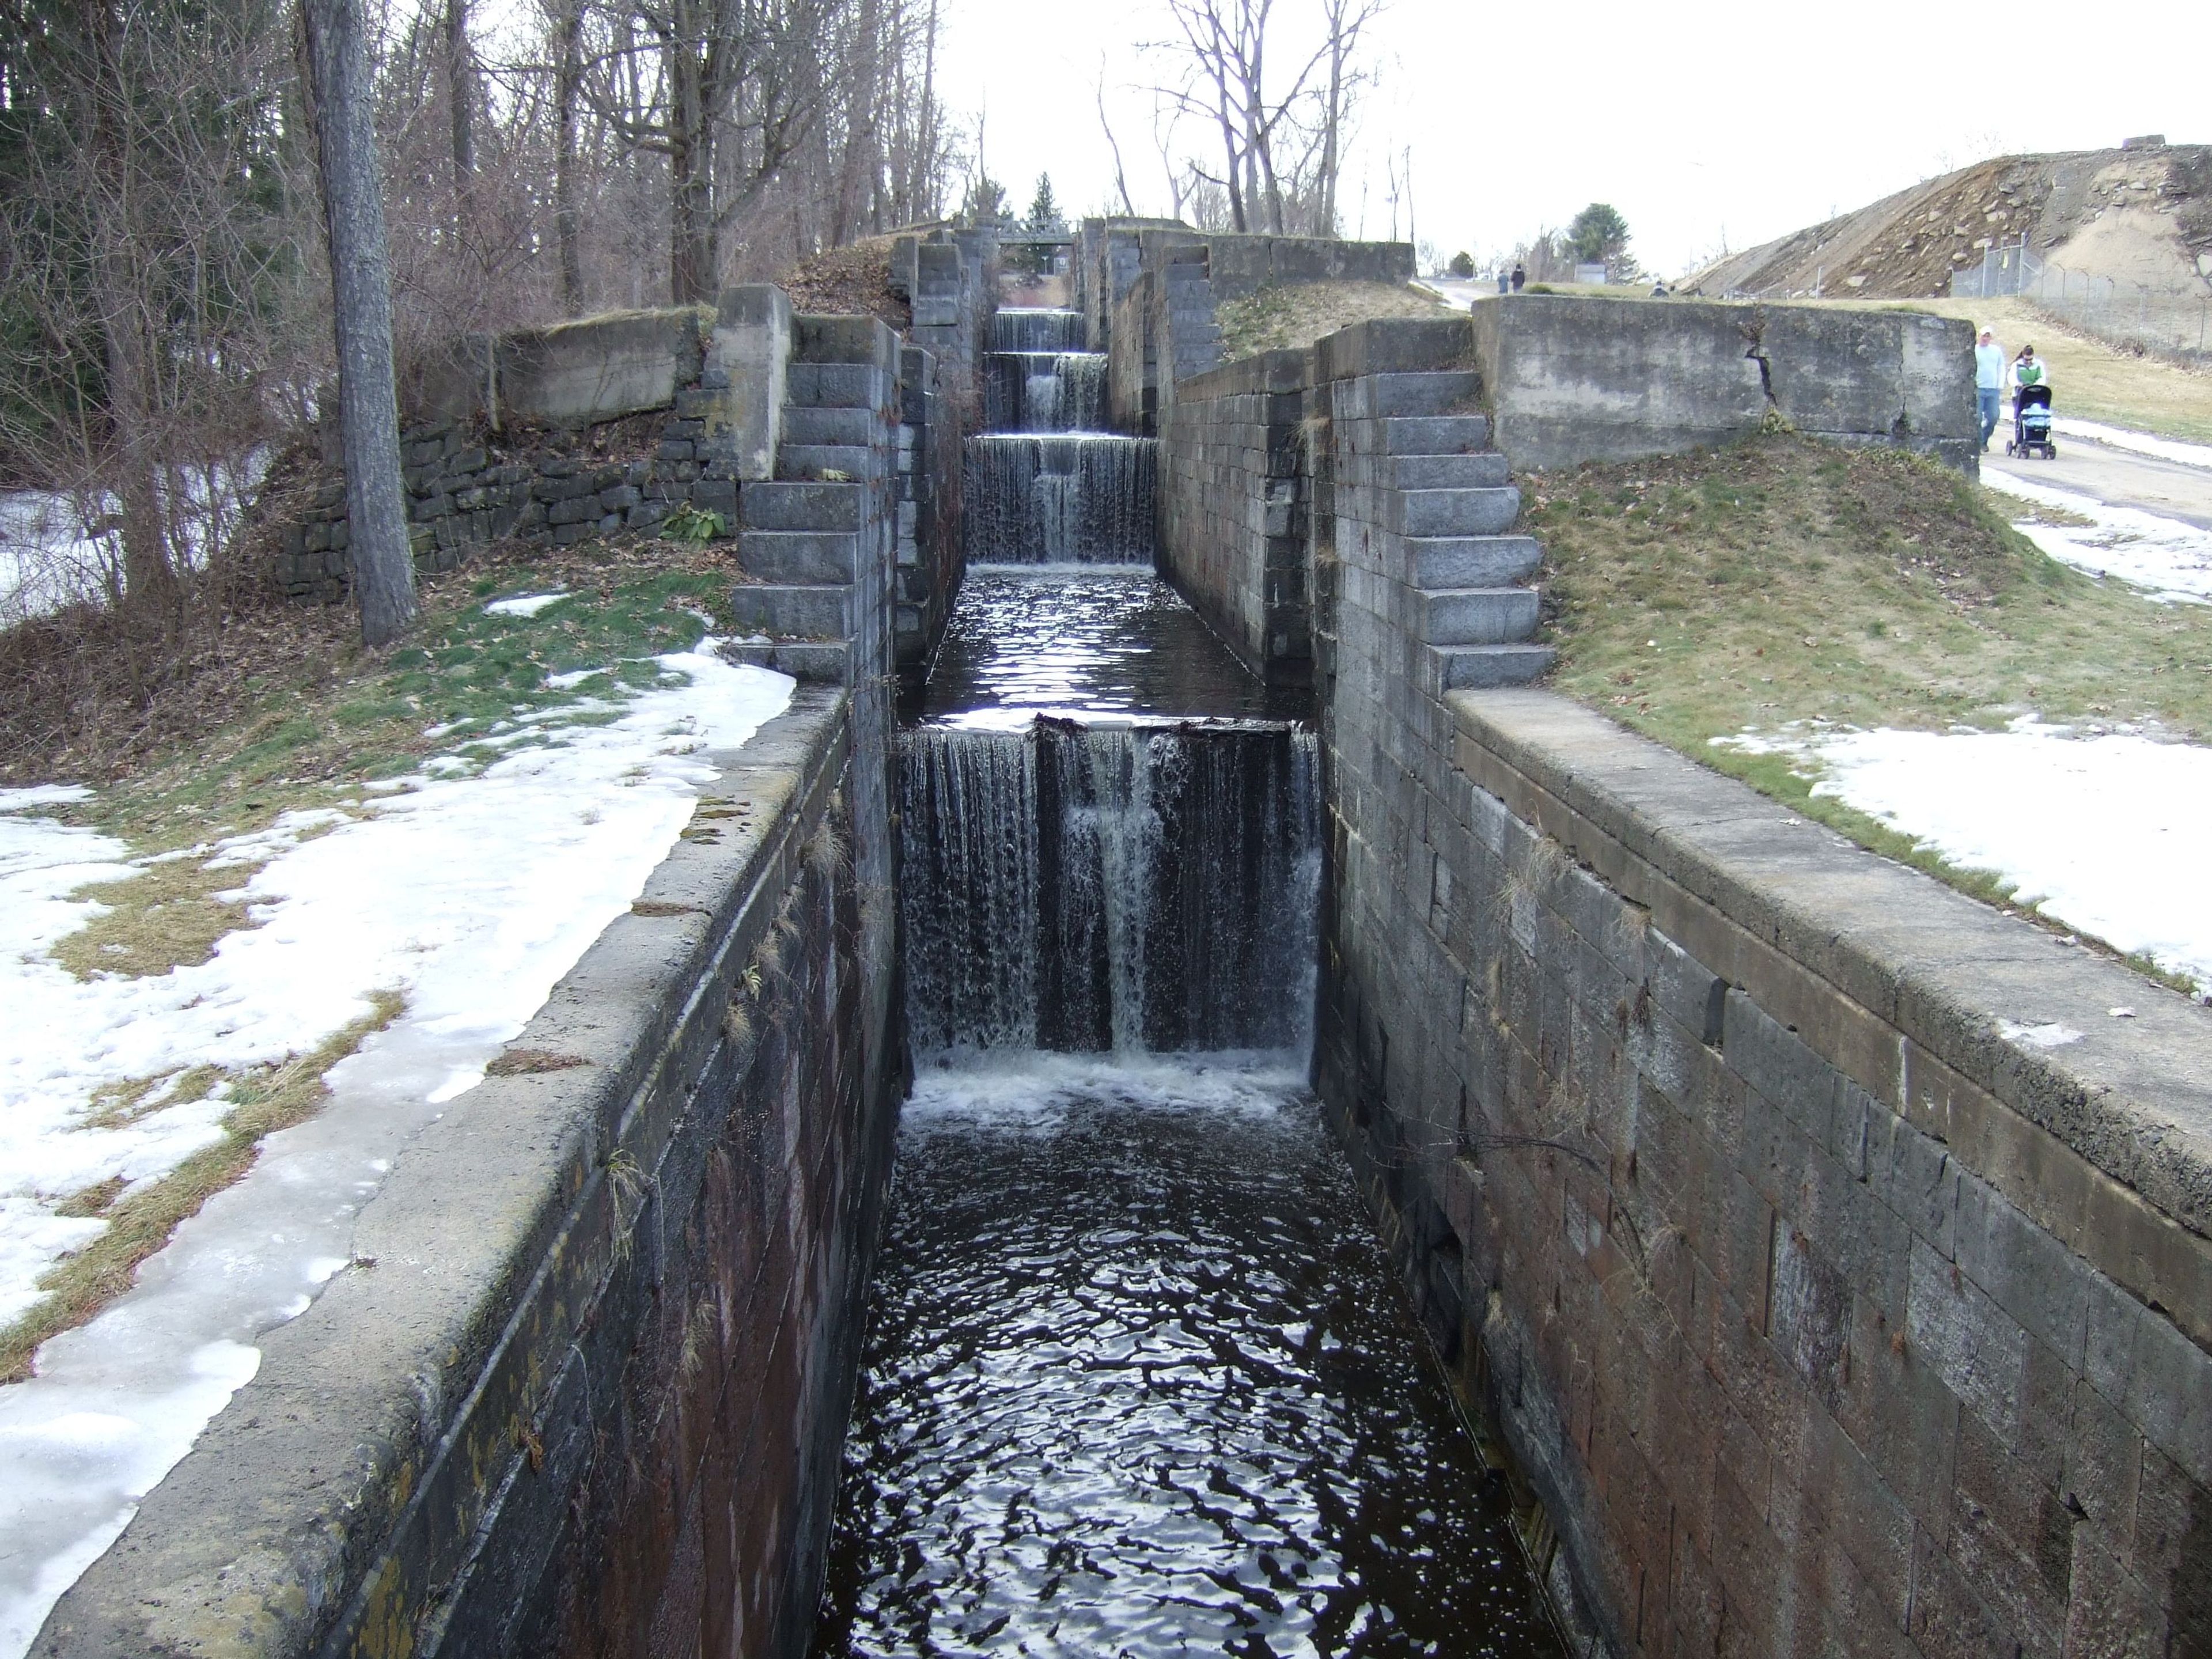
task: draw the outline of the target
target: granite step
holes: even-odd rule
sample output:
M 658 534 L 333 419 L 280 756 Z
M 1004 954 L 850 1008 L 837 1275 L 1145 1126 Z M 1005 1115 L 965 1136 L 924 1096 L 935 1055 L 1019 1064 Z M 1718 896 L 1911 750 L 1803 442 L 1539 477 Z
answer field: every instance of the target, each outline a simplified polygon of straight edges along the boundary
M 1379 374 L 1374 377 L 1374 413 L 1382 417 L 1432 416 L 1455 413 L 1459 406 L 1480 394 L 1480 376 L 1470 371 Z
M 1490 435 L 1490 421 L 1482 415 L 1443 415 L 1406 417 L 1384 417 L 1379 420 L 1383 453 L 1392 455 L 1420 456 L 1469 453 L 1485 449 Z
M 1416 587 L 1435 589 L 1496 587 L 1517 583 L 1534 573 L 1540 564 L 1541 549 L 1535 538 L 1522 535 L 1406 538 L 1409 583 Z
M 1431 647 L 1429 653 L 1443 690 L 1474 690 L 1528 684 L 1538 678 L 1549 668 L 1555 654 L 1551 647 L 1534 644 L 1512 643 L 1458 647 Z
M 787 406 L 782 416 L 781 441 L 786 447 L 833 446 L 871 447 L 884 430 L 883 419 L 874 410 L 864 407 L 793 406 Z
M 1413 456 L 1398 455 L 1389 458 L 1389 465 L 1396 487 L 1401 489 L 1498 487 L 1509 483 L 1510 471 L 1506 456 L 1493 451 L 1465 453 Z
M 746 573 L 766 582 L 802 585 L 847 585 L 857 579 L 860 537 L 851 532 L 743 530 L 738 537 L 738 563 Z
M 1401 536 L 1419 538 L 1485 536 L 1499 534 L 1510 529 L 1520 514 L 1521 495 L 1517 488 L 1507 486 L 1495 488 L 1400 489 L 1389 494 L 1388 529 Z
M 742 528 L 762 530 L 856 532 L 860 529 L 863 509 L 862 487 L 856 483 L 785 482 L 747 483 L 739 493 L 738 513 Z
M 1539 598 L 1535 590 L 1521 587 L 1486 587 L 1416 592 L 1422 639 L 1435 646 L 1495 645 L 1525 641 L 1535 632 L 1539 621 Z
M 854 632 L 851 619 L 854 589 L 849 586 L 781 584 L 738 584 L 729 592 L 738 635 L 764 635 L 775 639 L 839 641 L 848 639 Z

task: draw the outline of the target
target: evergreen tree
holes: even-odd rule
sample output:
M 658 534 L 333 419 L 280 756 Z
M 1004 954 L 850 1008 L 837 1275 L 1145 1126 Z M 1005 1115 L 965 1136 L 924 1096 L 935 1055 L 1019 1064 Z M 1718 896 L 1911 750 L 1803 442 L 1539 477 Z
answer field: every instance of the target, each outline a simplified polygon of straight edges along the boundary
M 1066 229 L 1060 215 L 1048 174 L 1040 174 L 1025 222 L 1025 228 L 1034 234 L 1059 234 Z
M 1568 228 L 1567 236 L 1576 258 L 1582 263 L 1613 263 L 1625 253 L 1629 241 L 1628 228 L 1623 216 L 1610 204 L 1594 202 L 1577 214 Z

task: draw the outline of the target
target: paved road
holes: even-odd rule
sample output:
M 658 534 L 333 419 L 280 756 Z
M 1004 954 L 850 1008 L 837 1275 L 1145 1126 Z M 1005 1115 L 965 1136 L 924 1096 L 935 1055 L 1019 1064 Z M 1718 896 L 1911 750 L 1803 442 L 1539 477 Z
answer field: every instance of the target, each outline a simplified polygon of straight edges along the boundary
M 2088 495 L 2108 504 L 2127 507 L 2186 522 L 2202 530 L 2212 531 L 2212 469 L 2165 460 L 2059 434 L 2057 458 L 2050 460 L 2007 458 L 2002 453 L 2003 425 L 1983 459 L 1984 468 Z

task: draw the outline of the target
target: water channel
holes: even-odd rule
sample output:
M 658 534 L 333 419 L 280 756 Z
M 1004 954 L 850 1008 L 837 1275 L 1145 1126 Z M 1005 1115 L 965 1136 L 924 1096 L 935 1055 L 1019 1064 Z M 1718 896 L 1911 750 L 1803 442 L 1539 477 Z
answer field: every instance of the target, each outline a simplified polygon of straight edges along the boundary
M 969 574 L 929 686 L 904 712 L 899 791 L 908 1026 L 919 1076 L 905 1108 L 815 1651 L 820 1659 L 865 1655 L 1553 1655 L 1560 1651 L 1511 1534 L 1506 1499 L 1462 1425 L 1305 1082 L 1315 993 L 1321 813 L 1315 740 L 1296 703 L 1259 685 L 1152 572 L 1150 441 L 1042 428 L 1097 403 L 1076 313 L 1000 313 L 987 377 L 1000 418 L 1032 428 L 969 441 Z M 1018 463 L 1056 442 L 1083 460 L 1059 474 Z

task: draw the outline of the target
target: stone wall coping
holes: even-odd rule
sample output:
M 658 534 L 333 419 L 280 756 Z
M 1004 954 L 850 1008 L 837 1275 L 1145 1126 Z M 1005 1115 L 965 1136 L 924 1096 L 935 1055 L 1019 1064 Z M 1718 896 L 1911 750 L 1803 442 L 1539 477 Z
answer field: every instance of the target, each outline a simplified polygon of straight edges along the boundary
M 847 693 L 801 684 L 787 708 L 738 749 L 713 754 L 720 773 L 711 792 L 754 811 L 714 823 L 718 836 L 679 839 L 628 913 L 609 925 L 511 1046 L 574 1059 L 559 1070 L 486 1078 L 420 1133 L 359 1215 L 354 1255 L 303 1315 L 260 1336 L 261 1366 L 53 1611 L 32 1650 L 42 1658 L 179 1652 L 260 1656 L 407 1651 L 474 1562 L 482 1521 L 515 1480 L 533 1495 L 557 1483 L 537 1480 L 532 1426 L 586 1330 L 619 1234 L 637 1222 L 610 1175 L 618 1157 L 641 1174 L 655 1170 L 716 1041 L 733 985 L 767 933 L 811 830 L 827 810 L 848 750 Z
M 1178 402 L 1200 401 L 1257 393 L 1284 393 L 1305 390 L 1312 382 L 1312 354 L 1305 348 L 1273 349 L 1222 364 L 1177 382 L 1175 391 Z
M 2203 1347 L 2212 1344 L 2212 1012 L 2107 958 L 1864 849 L 1761 795 L 1553 692 L 1516 690 L 1447 694 L 1461 770 L 1556 840 L 1713 970 L 1739 986 L 1848 1077 L 1929 1133 L 2118 1282 L 2164 1309 Z

